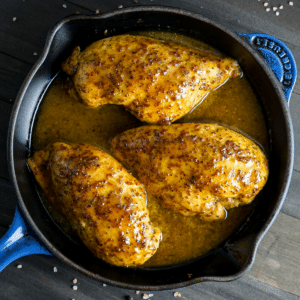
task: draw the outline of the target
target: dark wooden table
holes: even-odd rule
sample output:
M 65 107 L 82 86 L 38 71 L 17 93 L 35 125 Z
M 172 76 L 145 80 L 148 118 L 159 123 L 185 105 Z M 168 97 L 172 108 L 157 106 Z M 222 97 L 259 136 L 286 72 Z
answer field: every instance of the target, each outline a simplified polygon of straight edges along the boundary
M 24 79 L 42 52 L 48 30 L 62 18 L 75 13 L 86 14 L 95 14 L 98 9 L 100 13 L 122 8 L 140 5 L 162 5 L 180 8 L 196 12 L 221 24 L 233 31 L 248 32 L 261 32 L 270 34 L 282 40 L 294 54 L 298 66 L 300 66 L 300 0 L 295 0 L 292 6 L 289 1 L 225 0 L 206 1 L 202 0 L 100 0 L 73 0 L 69 1 L 57 0 L 42 1 L 38 0 L 1 0 L 0 5 L 0 201 L 0 237 L 6 232 L 12 222 L 15 206 L 15 194 L 8 175 L 6 157 L 6 142 L 9 119 L 15 99 Z M 277 219 L 259 246 L 255 262 L 250 272 L 234 282 L 220 283 L 209 282 L 201 283 L 179 290 L 183 299 L 187 300 L 236 299 L 298 299 L 300 295 L 300 154 L 300 82 L 299 77 L 291 99 L 290 109 L 295 131 L 295 160 L 293 176 L 289 192 L 282 210 Z M 142 299 L 142 293 L 104 285 L 81 274 L 53 257 L 35 255 L 22 258 L 8 266 L 0 275 L 0 299 L 44 300 L 63 299 L 89 300 L 94 299 L 126 299 L 129 295 L 136 299 Z M 153 299 L 174 299 L 174 291 L 163 291 L 153 293 Z M 77 281 L 78 290 L 72 289 L 75 277 Z M 275 14 L 273 7 L 277 7 L 280 15 Z M 271 10 L 266 12 L 265 1 Z M 278 9 L 281 4 L 284 9 Z M 22 268 L 16 267 L 22 264 Z M 56 266 L 57 272 L 53 271 Z

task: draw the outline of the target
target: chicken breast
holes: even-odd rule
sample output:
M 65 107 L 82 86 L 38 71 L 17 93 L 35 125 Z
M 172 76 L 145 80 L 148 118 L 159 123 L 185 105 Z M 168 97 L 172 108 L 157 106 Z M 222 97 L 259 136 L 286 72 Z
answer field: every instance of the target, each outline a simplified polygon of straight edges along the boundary
M 224 83 L 230 78 L 242 74 L 236 61 L 228 58 L 223 58 L 191 48 L 177 44 L 140 36 L 120 35 L 97 41 L 90 45 L 82 53 L 77 46 L 69 57 L 62 65 L 62 70 L 71 76 L 80 97 L 88 106 L 95 107 L 108 103 L 122 105 L 142 122 L 154 124 L 169 124 L 183 116 L 203 100 L 208 93 Z
M 226 217 L 226 210 L 231 208 L 250 203 L 264 186 L 268 177 L 268 162 L 262 150 L 253 141 L 238 133 L 223 126 L 215 124 L 201 124 L 186 123 L 158 126 L 144 126 L 128 130 L 114 137 L 111 142 L 111 153 L 130 170 L 132 170 L 134 176 L 146 186 L 147 191 L 159 199 L 164 206 L 187 216 L 199 215 L 206 220 L 222 219 Z
M 72 227 L 86 246 L 90 249 L 95 256 L 109 263 L 119 266 L 136 266 L 142 264 L 155 254 L 161 239 L 160 229 L 152 227 L 146 205 L 146 192 L 144 186 L 132 176 L 128 172 L 122 165 L 104 151 L 91 145 L 69 145 L 62 143 L 55 143 L 35 153 L 33 157 L 29 159 L 28 163 L 36 178 L 46 195 L 56 208 L 65 215 Z

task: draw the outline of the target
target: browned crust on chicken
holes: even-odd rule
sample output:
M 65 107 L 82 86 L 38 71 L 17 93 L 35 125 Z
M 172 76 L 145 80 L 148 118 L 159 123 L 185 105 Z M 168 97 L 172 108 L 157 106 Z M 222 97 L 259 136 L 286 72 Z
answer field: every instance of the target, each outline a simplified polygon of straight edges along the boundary
M 162 41 L 140 36 L 122 35 L 104 39 L 93 43 L 81 53 L 78 46 L 62 65 L 62 69 L 73 78 L 76 90 L 83 101 L 88 105 L 94 107 L 108 103 L 122 105 L 142 122 L 160 124 L 169 124 L 183 116 L 203 100 L 208 93 L 225 82 L 230 78 L 241 74 L 238 64 L 233 59 L 223 58 L 175 43 Z
M 160 230 L 152 226 L 146 206 L 146 192 L 144 186 L 128 173 L 124 167 L 104 151 L 94 146 L 80 144 L 71 146 L 63 143 L 54 143 L 45 149 L 37 152 L 29 159 L 28 163 L 36 178 L 46 195 L 60 213 L 64 214 L 80 238 L 96 257 L 100 258 L 109 263 L 119 266 L 135 266 L 140 265 L 153 256 L 157 249 L 161 238 Z
M 264 186 L 268 177 L 268 162 L 262 150 L 253 141 L 238 133 L 223 126 L 215 124 L 189 124 L 185 123 L 159 126 L 144 126 L 128 130 L 114 137 L 111 143 L 111 153 L 131 171 L 136 178 L 144 184 L 149 192 L 159 199 L 164 206 L 188 216 L 198 214 L 207 220 L 225 218 L 227 209 L 241 205 L 250 203 Z

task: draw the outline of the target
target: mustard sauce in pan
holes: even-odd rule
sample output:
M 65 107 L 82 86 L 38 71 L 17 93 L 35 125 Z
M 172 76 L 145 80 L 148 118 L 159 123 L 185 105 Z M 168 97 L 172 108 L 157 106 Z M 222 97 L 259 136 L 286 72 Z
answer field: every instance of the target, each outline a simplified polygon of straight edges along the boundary
M 143 125 L 122 106 L 114 105 L 103 105 L 96 109 L 89 107 L 70 97 L 67 91 L 70 86 L 70 80 L 63 75 L 59 75 L 54 81 L 47 92 L 38 110 L 33 129 L 32 140 L 32 148 L 33 152 L 41 149 L 54 142 L 60 141 L 68 143 L 87 143 L 100 147 L 109 153 L 109 142 L 113 136 L 130 128 Z M 244 221 L 253 208 L 254 204 L 229 210 L 226 220 L 208 221 L 202 221 L 199 216 L 187 217 L 162 207 L 154 197 L 148 194 L 148 201 L 147 206 L 150 213 L 150 219 L 155 227 L 159 227 L 163 234 L 163 239 L 155 255 L 146 262 L 142 267 L 155 267 L 178 264 L 201 256 L 227 239 Z M 245 134 L 257 142 L 268 154 L 268 134 L 263 112 L 254 92 L 246 78 L 242 77 L 228 80 L 223 86 L 213 91 L 191 112 L 176 122 L 210 122 L 219 123 Z M 221 55 L 218 51 L 203 43 L 184 36 L 172 33 L 156 32 L 142 33 L 149 37 L 177 42 Z M 63 217 L 54 212 L 45 200 L 45 205 L 54 219 L 68 235 L 72 236 L 72 232 Z

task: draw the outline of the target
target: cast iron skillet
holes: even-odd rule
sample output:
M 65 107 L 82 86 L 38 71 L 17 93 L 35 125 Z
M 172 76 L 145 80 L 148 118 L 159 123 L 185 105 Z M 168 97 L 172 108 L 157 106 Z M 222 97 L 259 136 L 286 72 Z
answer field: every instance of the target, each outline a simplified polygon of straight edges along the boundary
M 124 9 L 98 16 L 71 16 L 59 22 L 49 34 L 43 54 L 26 79 L 20 91 L 12 114 L 9 132 L 8 147 L 9 170 L 18 198 L 18 203 L 29 229 L 22 231 L 25 238 L 28 232 L 30 242 L 17 242 L 30 248 L 30 243 L 36 247 L 35 253 L 49 253 L 48 250 L 66 263 L 88 276 L 109 284 L 133 289 L 158 290 L 178 288 L 202 281 L 228 281 L 238 278 L 250 269 L 259 243 L 279 212 L 285 198 L 292 174 L 294 147 L 292 126 L 287 104 L 296 76 L 295 63 L 291 54 L 284 44 L 275 38 L 258 34 L 246 34 L 242 37 L 203 17 L 186 11 L 161 7 L 140 7 Z M 82 49 L 94 41 L 108 36 L 126 33 L 130 31 L 147 29 L 170 30 L 199 39 L 221 50 L 238 61 L 254 88 L 264 108 L 270 134 L 270 177 L 260 196 L 260 201 L 243 226 L 224 243 L 206 255 L 194 261 L 178 266 L 156 269 L 134 269 L 111 266 L 94 257 L 85 247 L 75 244 L 63 234 L 61 230 L 54 224 L 40 200 L 26 165 L 26 161 L 30 153 L 30 133 L 39 103 L 52 80 L 59 71 L 61 62 L 67 57 L 75 46 L 80 45 Z M 272 59 L 274 63 L 272 67 L 276 77 L 261 55 L 253 46 L 257 46 L 263 55 Z M 16 220 L 11 228 L 19 228 Z M 42 246 L 34 240 L 41 240 Z M 26 251 L 19 250 L 23 256 Z M 14 231 L 11 235 L 16 236 Z

